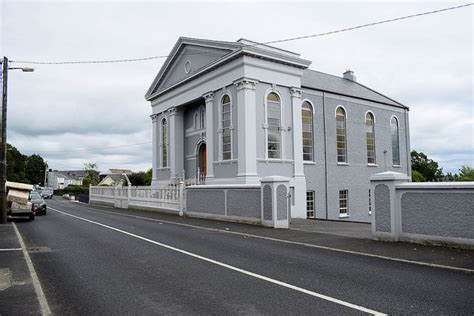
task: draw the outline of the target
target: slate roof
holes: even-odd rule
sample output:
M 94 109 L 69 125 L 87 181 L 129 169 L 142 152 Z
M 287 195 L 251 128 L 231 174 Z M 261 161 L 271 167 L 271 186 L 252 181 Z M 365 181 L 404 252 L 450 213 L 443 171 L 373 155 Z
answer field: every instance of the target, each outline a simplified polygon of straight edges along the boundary
M 302 82 L 302 88 L 308 88 L 342 95 L 352 97 L 373 101 L 400 107 L 407 108 L 406 106 L 386 96 L 359 83 L 355 82 L 336 76 L 312 70 L 306 68 L 303 73 Z

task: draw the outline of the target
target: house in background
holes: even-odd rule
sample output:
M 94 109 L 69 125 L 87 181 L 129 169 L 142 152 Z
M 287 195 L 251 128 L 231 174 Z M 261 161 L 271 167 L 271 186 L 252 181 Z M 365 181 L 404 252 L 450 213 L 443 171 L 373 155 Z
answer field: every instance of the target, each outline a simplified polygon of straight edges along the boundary
M 98 186 L 115 186 L 122 185 L 127 183 L 125 176 L 122 174 L 107 174 L 98 184 Z
M 263 177 L 277 175 L 290 179 L 290 217 L 370 222 L 371 208 L 369 176 L 389 170 L 411 174 L 408 111 L 406 106 L 357 82 L 353 71 L 347 71 L 340 77 L 308 69 L 311 63 L 296 53 L 243 39 L 231 42 L 186 38 L 179 38 L 146 94 L 146 99 L 151 102 L 153 134 L 153 187 L 163 187 L 182 178 L 191 179 L 210 190 L 221 185 L 237 184 L 243 187 L 258 185 Z
M 48 172 L 47 179 L 47 186 L 53 188 L 53 190 L 62 189 L 66 188 L 69 185 L 82 185 L 82 180 L 86 177 L 87 173 L 82 170 L 62 171 L 52 170 Z
M 127 183 L 126 179 L 124 175 L 129 175 L 133 173 L 130 169 L 109 169 L 107 174 L 100 174 L 100 181 L 98 185 L 101 186 L 113 186 L 122 185 Z

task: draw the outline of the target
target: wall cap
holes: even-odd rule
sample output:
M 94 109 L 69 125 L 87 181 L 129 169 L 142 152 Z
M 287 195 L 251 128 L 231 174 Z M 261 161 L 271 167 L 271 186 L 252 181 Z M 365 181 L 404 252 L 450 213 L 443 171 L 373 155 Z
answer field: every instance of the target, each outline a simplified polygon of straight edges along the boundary
M 405 183 L 396 185 L 397 190 L 398 189 L 453 189 L 474 189 L 474 182 L 419 182 L 417 183 Z
M 261 179 L 260 182 L 264 183 L 275 182 L 289 182 L 290 180 L 289 178 L 281 176 L 276 176 L 276 175 L 274 176 L 268 176 Z
M 194 185 L 186 187 L 185 189 L 260 189 L 260 185 L 248 184 L 217 184 L 213 185 L 209 184 L 207 185 L 203 184 L 205 185 Z
M 370 177 L 370 181 L 387 181 L 400 180 L 409 181 L 410 178 L 405 174 L 391 171 L 388 171 L 384 172 L 375 174 Z

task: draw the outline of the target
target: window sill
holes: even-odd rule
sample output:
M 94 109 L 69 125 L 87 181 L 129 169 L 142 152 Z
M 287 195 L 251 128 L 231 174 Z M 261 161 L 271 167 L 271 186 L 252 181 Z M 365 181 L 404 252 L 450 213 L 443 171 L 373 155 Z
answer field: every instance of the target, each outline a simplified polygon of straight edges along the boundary
M 163 167 L 161 168 L 157 168 L 158 171 L 170 170 L 170 167 Z
M 342 166 L 349 166 L 349 163 L 343 162 L 338 162 L 337 165 Z
M 391 167 L 396 168 L 401 168 L 401 165 L 394 165 Z
M 316 162 L 312 161 L 303 161 L 304 164 L 311 165 L 316 165 Z
M 293 164 L 294 161 L 290 159 L 285 159 L 271 158 L 268 158 L 264 159 L 257 159 L 258 162 L 273 163 L 286 163 Z
M 378 164 L 374 164 L 368 163 L 367 166 L 370 167 L 378 167 Z
M 229 160 L 221 160 L 213 162 L 214 165 L 231 164 L 237 163 L 237 159 L 231 159 Z
M 341 214 L 340 213 L 339 218 L 348 218 L 351 217 L 347 214 Z

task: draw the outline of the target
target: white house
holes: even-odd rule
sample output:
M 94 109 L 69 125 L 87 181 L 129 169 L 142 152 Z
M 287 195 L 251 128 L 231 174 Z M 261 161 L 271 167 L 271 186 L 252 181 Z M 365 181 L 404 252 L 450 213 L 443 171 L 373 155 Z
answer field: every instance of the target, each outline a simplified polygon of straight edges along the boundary
M 153 131 L 153 186 L 165 186 L 183 177 L 201 184 L 201 199 L 220 200 L 222 195 L 209 195 L 205 189 L 212 190 L 226 185 L 255 186 L 266 176 L 283 176 L 290 180 L 291 205 L 290 216 L 298 218 L 313 218 L 369 222 L 371 211 L 369 177 L 373 174 L 389 170 L 410 174 L 410 151 L 408 117 L 408 107 L 357 82 L 353 71 L 347 71 L 340 77 L 308 69 L 311 63 L 296 53 L 243 39 L 231 42 L 186 38 L 179 38 L 146 94 L 146 99 L 151 102 Z M 208 205 L 209 212 L 219 207 Z M 193 192 L 192 198 L 199 200 L 199 195 Z M 227 201 L 227 195 L 223 195 L 222 201 Z M 227 206 L 221 209 L 227 215 Z

